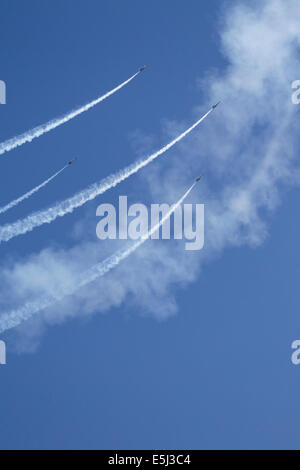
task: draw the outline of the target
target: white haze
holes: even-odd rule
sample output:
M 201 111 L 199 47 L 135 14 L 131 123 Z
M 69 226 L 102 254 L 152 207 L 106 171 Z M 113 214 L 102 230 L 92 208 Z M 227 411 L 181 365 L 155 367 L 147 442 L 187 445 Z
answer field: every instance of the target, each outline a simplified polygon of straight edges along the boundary
M 119 251 L 106 259 L 94 265 L 80 276 L 77 281 L 64 290 L 61 289 L 50 297 L 45 297 L 32 302 L 28 302 L 19 308 L 2 314 L 0 318 L 0 333 L 15 327 L 27 320 L 42 310 L 54 304 L 68 295 L 72 295 L 79 289 L 87 285 L 108 273 L 112 269 L 118 266 L 120 262 L 121 262 L 127 258 L 156 232 L 173 213 L 183 202 L 192 190 L 196 183 L 194 182 L 191 186 L 178 201 L 174 204 L 154 227 L 153 227 L 136 242 L 127 248 Z M 62 285 L 65 286 L 65 281 Z
M 226 12 L 220 36 L 222 52 L 228 65 L 221 73 L 204 76 L 199 83 L 208 101 L 194 112 L 196 116 L 210 103 L 223 99 L 213 119 L 206 120 L 205 132 L 194 133 L 171 153 L 173 157 L 148 168 L 143 175 L 143 189 L 147 187 L 154 202 L 173 202 L 189 179 L 197 175 L 199 170 L 204 169 L 206 175 L 190 202 L 205 202 L 205 249 L 198 253 L 187 253 L 181 243 L 150 241 L 117 268 L 98 280 L 78 290 L 75 295 L 61 302 L 59 309 L 47 309 L 33 319 L 22 325 L 20 332 L 26 346 L 33 344 L 32 339 L 45 324 L 61 322 L 69 317 L 103 312 L 129 302 L 144 312 L 149 312 L 162 319 L 177 312 L 175 291 L 196 280 L 204 263 L 228 247 L 244 245 L 254 246 L 263 242 L 268 233 L 265 215 L 280 204 L 281 192 L 299 183 L 298 146 L 297 106 L 291 104 L 291 82 L 299 77 L 300 11 L 298 0 L 252 1 L 249 7 L 237 4 Z M 48 249 L 1 269 L 2 284 L 0 290 L 5 312 L 10 306 L 16 306 L 41 296 L 49 296 L 76 281 L 76 274 L 108 254 L 108 245 L 83 242 L 71 250 Z M 172 122 L 163 131 L 170 137 L 177 134 L 186 125 Z

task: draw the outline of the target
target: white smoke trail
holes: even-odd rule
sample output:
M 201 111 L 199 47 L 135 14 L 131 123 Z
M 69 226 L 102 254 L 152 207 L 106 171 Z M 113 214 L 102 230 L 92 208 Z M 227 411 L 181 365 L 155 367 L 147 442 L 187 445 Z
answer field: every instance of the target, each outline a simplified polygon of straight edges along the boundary
M 28 198 L 45 186 L 51 181 L 55 178 L 69 166 L 67 165 L 61 169 L 46 180 L 39 185 L 34 188 L 21 196 L 18 198 L 12 201 L 6 205 L 2 207 L 0 207 L 0 214 L 5 212 L 22 202 L 24 200 Z
M 31 141 L 36 138 L 50 131 L 67 122 L 82 113 L 88 110 L 107 98 L 123 87 L 136 77 L 140 72 L 137 72 L 132 76 L 128 79 L 110 91 L 94 100 L 60 117 L 47 122 L 47 123 L 38 126 L 20 135 L 7 140 L 0 144 L 0 155 L 26 143 Z
M 32 317 L 35 314 L 61 300 L 65 297 L 72 294 L 80 288 L 94 281 L 98 278 L 104 275 L 119 264 L 123 260 L 127 258 L 132 253 L 155 233 L 172 214 L 183 202 L 194 187 L 196 183 L 194 182 L 184 194 L 169 210 L 160 221 L 145 234 L 135 243 L 130 247 L 124 250 L 120 250 L 105 260 L 93 266 L 84 273 L 78 283 L 56 296 L 51 297 L 49 296 L 39 300 L 31 302 L 27 302 L 23 307 L 4 313 L 0 318 L 0 334 L 7 330 L 15 327 Z
M 212 108 L 190 127 L 161 149 L 149 156 L 143 159 L 137 161 L 131 165 L 77 193 L 73 196 L 45 210 L 34 213 L 23 219 L 21 219 L 11 224 L 6 224 L 0 228 L 0 242 L 7 241 L 16 236 L 32 231 L 33 229 L 46 223 L 50 223 L 57 218 L 73 212 L 73 210 L 83 205 L 87 202 L 97 197 L 126 179 L 137 172 L 173 146 L 187 135 L 197 126 L 214 110 Z

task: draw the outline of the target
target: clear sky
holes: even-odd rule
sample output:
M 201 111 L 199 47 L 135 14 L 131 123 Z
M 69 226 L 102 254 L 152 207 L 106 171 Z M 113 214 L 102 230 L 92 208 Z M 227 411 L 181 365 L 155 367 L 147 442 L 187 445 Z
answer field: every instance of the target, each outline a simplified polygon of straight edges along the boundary
M 298 216 L 297 107 L 291 103 L 291 81 L 300 79 L 297 58 L 299 7 L 295 1 L 272 1 L 273 9 L 263 9 L 265 2 L 156 0 L 71 0 L 1 0 L 0 77 L 7 85 L 7 105 L 0 105 L 1 142 L 96 98 L 133 74 L 144 63 L 150 67 L 117 94 L 61 127 L 0 157 L 1 173 L 0 197 L 2 206 L 41 182 L 77 155 L 78 161 L 36 195 L 0 217 L 3 223 L 11 222 L 69 196 L 161 146 L 200 117 L 219 98 L 223 102 L 192 135 L 149 167 L 70 215 L 0 245 L 0 304 L 3 312 L 43 292 L 36 279 L 43 275 L 50 288 L 61 282 L 61 267 L 84 269 L 122 246 L 122 242 L 105 243 L 96 239 L 96 209 L 100 202 L 116 203 L 119 195 L 128 195 L 130 202 L 175 202 L 203 169 L 205 174 L 204 183 L 189 196 L 189 202 L 205 203 L 206 225 L 205 246 L 201 252 L 185 252 L 183 242 L 150 241 L 109 276 L 25 324 L 0 336 L 7 343 L 7 365 L 0 365 L 0 448 L 5 449 L 115 449 L 155 449 L 299 448 L 299 400 L 300 368 L 291 363 L 291 341 L 300 338 L 299 307 Z M 239 6 L 251 6 L 252 13 Z

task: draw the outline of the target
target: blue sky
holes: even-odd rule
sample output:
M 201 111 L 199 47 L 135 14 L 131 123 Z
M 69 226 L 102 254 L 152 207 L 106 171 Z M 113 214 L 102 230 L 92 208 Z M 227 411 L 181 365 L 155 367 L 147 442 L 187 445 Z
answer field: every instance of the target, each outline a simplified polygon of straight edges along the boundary
M 300 372 L 290 359 L 292 341 L 299 338 L 298 285 L 299 276 L 297 223 L 299 171 L 297 161 L 297 107 L 291 103 L 291 82 L 300 78 L 297 67 L 299 36 L 297 22 L 300 12 L 296 2 L 274 1 L 268 10 L 263 2 L 133 1 L 1 1 L 1 26 L 0 77 L 7 85 L 7 105 L 0 105 L 1 142 L 96 98 L 133 74 L 144 63 L 150 67 L 122 90 L 93 109 L 28 144 L 1 156 L 2 176 L 0 195 L 3 205 L 41 182 L 76 155 L 79 160 L 42 191 L 1 217 L 4 224 L 59 201 L 151 151 L 155 151 L 197 119 L 218 97 L 223 103 L 191 136 L 143 171 L 68 216 L 1 245 L 1 310 L 18 306 L 20 299 L 41 291 L 33 275 L 42 267 L 50 285 L 64 263 L 68 269 L 89 267 L 123 244 L 97 241 L 95 208 L 101 202 L 115 203 L 119 195 L 128 195 L 130 202 L 175 202 L 202 169 L 206 178 L 188 200 L 205 204 L 206 220 L 205 246 L 201 253 L 184 251 L 183 243 L 150 241 L 110 275 L 19 327 L 0 336 L 7 344 L 7 365 L 0 367 L 0 449 L 91 448 L 109 449 L 176 448 L 204 449 L 231 448 L 299 448 L 298 392 Z M 252 13 L 240 7 L 250 5 Z

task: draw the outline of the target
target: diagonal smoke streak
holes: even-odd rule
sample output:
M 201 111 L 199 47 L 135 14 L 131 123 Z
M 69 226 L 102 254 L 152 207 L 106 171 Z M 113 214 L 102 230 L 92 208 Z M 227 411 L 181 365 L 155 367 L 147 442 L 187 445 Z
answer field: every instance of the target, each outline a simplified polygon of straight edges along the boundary
M 23 201 L 24 200 L 28 198 L 41 189 L 54 179 L 68 167 L 68 164 L 61 169 L 46 180 L 39 185 L 35 187 L 31 190 L 24 194 L 18 198 L 12 201 L 6 205 L 2 207 L 0 207 L 0 214 L 6 212 Z
M 33 229 L 46 223 L 50 223 L 57 218 L 73 212 L 73 210 L 83 205 L 87 202 L 106 192 L 110 188 L 114 187 L 132 175 L 136 173 L 155 159 L 164 153 L 187 135 L 196 127 L 214 110 L 212 108 L 190 127 L 161 149 L 151 155 L 132 164 L 116 173 L 111 175 L 104 179 L 79 192 L 73 196 L 45 210 L 34 213 L 25 218 L 4 226 L 0 227 L 0 242 L 7 241 L 16 236 L 32 231 Z
M 26 143 L 31 141 L 36 138 L 50 131 L 67 122 L 82 113 L 88 110 L 107 98 L 122 88 L 137 76 L 141 72 L 137 72 L 132 76 L 128 79 L 110 91 L 94 100 L 60 117 L 47 122 L 47 123 L 40 125 L 20 135 L 7 140 L 0 144 L 0 155 Z
M 124 250 L 120 250 L 103 261 L 95 265 L 89 269 L 81 276 L 81 280 L 75 285 L 65 290 L 60 294 L 54 297 L 49 296 L 39 300 L 31 302 L 27 302 L 23 307 L 4 313 L 0 318 L 0 334 L 19 325 L 30 318 L 35 314 L 61 300 L 65 297 L 72 294 L 80 288 L 83 287 L 101 277 L 119 264 L 123 260 L 129 256 L 141 245 L 152 236 L 182 203 L 193 189 L 196 184 L 195 181 L 183 195 L 168 211 L 157 224 L 153 227 L 136 242 L 130 247 Z

